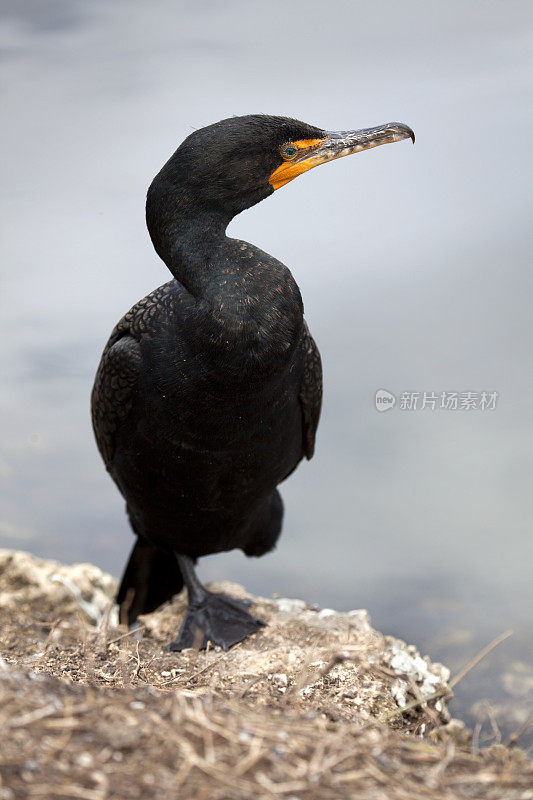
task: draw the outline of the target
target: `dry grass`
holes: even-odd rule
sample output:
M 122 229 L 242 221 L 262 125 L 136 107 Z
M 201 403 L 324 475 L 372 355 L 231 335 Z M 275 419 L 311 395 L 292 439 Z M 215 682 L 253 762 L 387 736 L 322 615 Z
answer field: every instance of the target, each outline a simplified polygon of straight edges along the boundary
M 36 582 L 8 565 L 0 582 L 0 677 L 0 800 L 18 800 L 23 798 L 117 800 L 164 798 L 168 800 L 321 800 L 359 798 L 371 800 L 453 800 L 457 798 L 486 798 L 490 800 L 533 800 L 533 766 L 520 752 L 499 746 L 473 753 L 467 734 L 459 728 L 452 737 L 441 687 L 430 700 L 421 698 L 422 681 L 398 674 L 391 657 L 394 652 L 415 657 L 415 650 L 373 631 L 364 614 L 322 616 L 305 610 L 283 611 L 274 602 L 258 599 L 255 610 L 269 622 L 261 633 L 227 652 L 164 653 L 161 646 L 174 635 L 185 605 L 181 599 L 145 619 L 142 640 L 115 626 L 106 612 L 96 628 L 67 594 L 52 597 L 45 582 L 38 592 Z M 391 689 L 401 681 L 410 707 L 399 714 Z M 430 665 L 429 676 L 446 673 Z
M 184 689 L 161 693 L 149 688 L 133 687 L 111 690 L 98 686 L 74 685 L 46 675 L 35 678 L 9 670 L 4 672 L 0 697 L 0 726 L 4 734 L 0 760 L 4 800 L 23 798 L 83 798 L 90 800 L 117 798 L 200 798 L 212 800 L 331 799 L 356 797 L 389 800 L 429 800 L 445 798 L 533 798 L 533 765 L 506 748 L 493 748 L 477 756 L 460 749 L 449 736 L 432 744 L 391 730 L 381 723 L 351 724 L 343 720 L 335 723 L 320 714 L 299 715 L 278 705 L 259 711 L 241 700 L 228 700 L 213 694 L 194 696 Z

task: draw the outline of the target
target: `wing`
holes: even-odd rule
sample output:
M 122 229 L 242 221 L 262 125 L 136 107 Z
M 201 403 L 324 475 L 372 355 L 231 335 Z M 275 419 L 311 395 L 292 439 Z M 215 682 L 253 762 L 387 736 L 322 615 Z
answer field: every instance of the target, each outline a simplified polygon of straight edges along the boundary
M 322 386 L 323 388 L 321 358 L 317 347 L 304 320 L 303 344 L 305 356 L 305 365 L 299 395 L 303 419 L 303 449 L 307 459 L 311 459 L 314 452 L 316 432 L 320 415 L 322 400 Z
M 156 308 L 168 306 L 177 282 L 172 280 L 156 289 L 133 306 L 118 323 L 112 332 L 102 356 L 96 376 L 91 399 L 91 406 L 93 426 L 98 447 L 107 467 L 113 459 L 116 444 L 115 439 L 117 429 L 130 413 L 132 406 L 134 389 L 141 370 L 141 352 L 139 341 L 145 334 Z
M 131 336 L 126 333 L 114 342 L 110 341 L 103 354 L 96 376 L 91 399 L 93 425 L 97 444 L 106 466 L 112 461 L 115 450 L 115 435 L 119 426 L 127 417 L 131 410 L 133 390 L 137 382 L 141 364 L 140 344 Z

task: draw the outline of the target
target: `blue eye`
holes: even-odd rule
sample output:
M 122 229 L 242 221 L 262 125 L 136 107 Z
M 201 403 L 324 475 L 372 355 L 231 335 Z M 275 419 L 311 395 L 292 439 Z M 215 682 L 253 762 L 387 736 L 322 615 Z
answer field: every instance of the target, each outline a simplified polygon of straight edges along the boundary
M 286 144 L 281 149 L 282 156 L 287 159 L 292 159 L 296 155 L 298 151 L 297 147 L 291 144 Z

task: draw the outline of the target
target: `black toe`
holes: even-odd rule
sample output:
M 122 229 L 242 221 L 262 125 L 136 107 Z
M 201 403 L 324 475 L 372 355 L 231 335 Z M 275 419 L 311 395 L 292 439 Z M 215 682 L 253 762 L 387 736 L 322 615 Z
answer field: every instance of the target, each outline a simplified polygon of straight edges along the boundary
M 169 651 L 179 651 L 191 647 L 205 649 L 208 642 L 221 647 L 226 650 L 261 628 L 265 624 L 247 611 L 250 601 L 235 600 L 227 596 L 220 594 L 207 593 L 200 603 L 189 607 L 177 638 L 165 648 Z

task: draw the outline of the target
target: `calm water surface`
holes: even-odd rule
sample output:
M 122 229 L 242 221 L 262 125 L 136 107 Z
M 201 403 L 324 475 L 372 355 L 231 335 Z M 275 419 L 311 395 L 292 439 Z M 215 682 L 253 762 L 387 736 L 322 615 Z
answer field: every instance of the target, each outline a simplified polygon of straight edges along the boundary
M 529 2 L 376 3 L 338 2 L 327 21 L 320 3 L 171 2 L 3 1 L 1 26 L 4 177 L 2 181 L 2 424 L 0 544 L 66 560 L 89 560 L 118 575 L 132 543 L 120 497 L 105 472 L 93 442 L 88 407 L 90 388 L 102 348 L 114 323 L 136 300 L 169 277 L 151 246 L 144 225 L 144 193 L 152 177 L 189 131 L 226 116 L 259 111 L 289 115 L 335 130 L 400 120 L 414 126 L 418 142 L 377 149 L 311 172 L 234 221 L 229 232 L 257 244 L 290 266 L 302 290 L 308 319 L 324 360 L 325 398 L 315 457 L 284 485 L 285 529 L 276 553 L 254 562 L 236 552 L 202 561 L 202 578 L 239 580 L 255 593 L 280 593 L 339 608 L 367 607 L 377 628 L 403 637 L 457 669 L 488 641 L 510 627 L 514 635 L 459 685 L 455 712 L 487 720 L 483 699 L 491 701 L 505 732 L 513 729 L 532 700 L 532 382 L 531 99 L 533 12 Z M 494 410 L 395 409 L 377 413 L 373 394 L 381 388 L 394 392 L 453 392 L 499 392 Z

